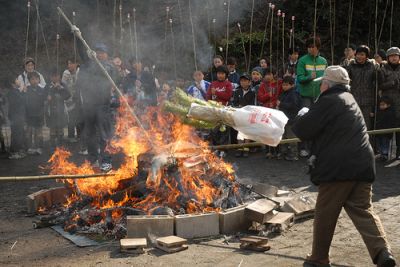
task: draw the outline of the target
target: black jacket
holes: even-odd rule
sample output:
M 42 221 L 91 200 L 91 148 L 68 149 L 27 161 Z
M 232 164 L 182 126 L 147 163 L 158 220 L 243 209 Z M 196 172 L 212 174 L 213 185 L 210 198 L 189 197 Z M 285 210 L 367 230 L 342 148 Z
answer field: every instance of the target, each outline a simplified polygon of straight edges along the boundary
M 317 157 L 311 170 L 311 181 L 315 184 L 337 181 L 354 181 L 373 182 L 375 178 L 375 163 L 373 150 L 370 144 L 365 122 L 363 116 L 359 107 L 351 93 L 343 86 L 336 86 L 322 93 L 316 103 L 310 108 L 309 112 L 301 117 L 297 117 L 292 128 L 297 137 L 304 141 L 312 141 L 312 146 L 311 153 Z
M 25 120 L 26 115 L 25 104 L 25 98 L 26 96 L 24 92 L 21 92 L 18 88 L 14 88 L 9 91 L 7 95 L 8 105 L 8 117 L 10 121 L 20 121 L 24 122 Z
M 395 128 L 396 126 L 396 114 L 394 108 L 391 106 L 384 110 L 380 110 L 380 109 L 377 110 L 376 119 L 376 129 L 384 129 Z M 387 134 L 383 136 L 390 138 L 392 137 L 392 134 Z M 378 138 L 380 136 L 379 134 Z
M 233 102 L 233 106 L 236 107 L 243 107 L 249 105 L 255 105 L 255 93 L 249 87 L 249 91 L 244 95 L 244 92 L 242 88 L 240 86 L 234 93 Z
M 301 108 L 302 106 L 302 101 L 300 96 L 298 92 L 296 92 L 295 88 L 294 88 L 287 91 L 282 91 L 281 95 L 279 97 L 280 104 L 279 105 L 279 110 L 281 110 L 289 119 L 289 123 L 291 123 L 293 119 L 294 119 Z
M 61 85 L 57 86 L 51 83 L 48 87 L 48 96 L 50 96 L 50 100 L 48 100 L 48 108 L 46 114 L 48 127 L 63 127 L 67 125 L 68 119 L 66 113 L 65 105 L 65 101 L 71 97 L 71 95 L 68 89 Z
M 367 60 L 366 63 L 362 64 L 357 63 L 355 60 L 352 60 L 347 68 L 348 73 L 351 80 L 351 92 L 358 104 L 362 108 L 370 108 L 371 113 L 374 109 L 375 101 L 375 97 L 376 83 L 377 73 L 379 66 L 375 64 L 372 60 Z
M 27 119 L 28 118 L 40 118 L 41 121 L 44 116 L 44 110 L 45 102 L 47 95 L 47 90 L 42 88 L 38 86 L 34 87 L 35 86 L 28 86 L 26 93 L 26 99 L 25 97 L 26 105 L 25 103 Z

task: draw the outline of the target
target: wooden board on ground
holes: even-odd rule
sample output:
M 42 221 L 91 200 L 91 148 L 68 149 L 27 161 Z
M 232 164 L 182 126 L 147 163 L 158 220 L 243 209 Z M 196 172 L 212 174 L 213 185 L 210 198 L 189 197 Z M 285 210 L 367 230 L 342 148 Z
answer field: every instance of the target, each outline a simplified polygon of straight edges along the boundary
M 166 237 L 156 238 L 157 243 L 164 247 L 170 248 L 177 247 L 187 244 L 187 239 L 181 238 L 177 236 L 168 236 Z
M 312 216 L 314 212 L 316 202 L 314 198 L 310 196 L 297 196 L 292 199 L 287 201 L 280 209 L 284 212 L 291 212 L 295 214 L 295 220 L 300 219 L 306 217 Z
M 79 247 L 97 246 L 99 243 L 93 240 L 92 240 L 85 236 L 75 235 L 77 234 L 73 235 L 65 231 L 64 230 L 61 226 L 57 225 L 56 226 L 52 226 L 51 228 L 60 234 L 65 238 L 69 240 Z
M 257 193 L 261 194 L 268 197 L 274 197 L 277 195 L 278 189 L 277 187 L 268 184 L 260 183 L 254 183 L 252 187 L 252 191 L 253 190 Z
M 252 236 L 247 236 L 249 237 L 244 237 L 240 239 L 240 241 L 243 245 L 245 243 L 255 245 L 260 245 L 267 244 L 268 242 L 268 238 L 264 237 Z
M 155 247 L 165 252 L 170 253 L 174 253 L 182 251 L 188 249 L 188 246 L 186 245 L 184 245 L 176 247 L 167 247 L 162 245 L 158 243 L 157 244 L 156 242 Z
M 147 242 L 146 238 L 124 238 L 126 239 L 121 239 L 120 242 L 121 249 L 131 249 L 142 248 L 146 248 L 147 246 Z

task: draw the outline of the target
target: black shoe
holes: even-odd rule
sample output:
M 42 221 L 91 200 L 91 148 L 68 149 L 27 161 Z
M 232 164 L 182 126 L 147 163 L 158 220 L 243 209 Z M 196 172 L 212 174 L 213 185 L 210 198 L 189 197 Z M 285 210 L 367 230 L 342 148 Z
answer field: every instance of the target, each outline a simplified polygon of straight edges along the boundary
M 249 151 L 244 151 L 243 153 L 243 157 L 246 158 L 248 158 L 249 154 Z
M 237 150 L 235 153 L 235 157 L 241 157 L 242 155 L 242 151 L 241 150 Z
M 331 267 L 331 264 L 327 263 L 329 264 L 322 264 L 314 263 L 306 261 L 303 263 L 303 267 Z
M 377 257 L 377 261 L 376 262 L 378 267 L 394 267 L 396 266 L 396 262 L 394 257 L 393 256 L 387 249 L 383 249 L 379 254 Z

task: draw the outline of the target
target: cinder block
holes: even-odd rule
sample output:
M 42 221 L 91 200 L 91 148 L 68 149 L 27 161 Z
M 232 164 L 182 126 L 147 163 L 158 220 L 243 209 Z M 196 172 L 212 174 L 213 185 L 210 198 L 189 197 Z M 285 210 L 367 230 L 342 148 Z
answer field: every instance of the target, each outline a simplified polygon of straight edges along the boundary
M 220 233 L 223 234 L 233 234 L 238 232 L 247 231 L 252 224 L 252 221 L 248 219 L 245 215 L 245 211 L 246 205 L 244 205 L 233 208 L 222 211 L 219 213 L 219 217 Z
M 267 223 L 272 231 L 273 232 L 277 232 L 279 233 L 286 230 L 288 228 L 292 226 L 294 222 L 294 213 L 278 212 L 278 213 L 274 215 L 274 217 L 270 219 Z
M 273 202 L 269 200 L 265 199 L 260 199 L 248 205 L 245 209 L 245 215 L 249 220 L 263 224 L 265 223 L 274 216 L 273 211 L 276 206 L 277 205 Z
M 176 235 L 183 238 L 193 238 L 213 236 L 219 234 L 219 217 L 217 213 L 211 211 L 211 213 L 179 215 L 175 216 L 175 227 Z
M 174 217 L 166 215 L 148 215 L 144 216 L 127 216 L 127 238 L 148 238 L 149 241 L 154 236 L 155 238 L 160 237 L 173 235 L 174 231 Z
M 58 187 L 56 188 L 44 189 L 31 194 L 27 196 L 27 210 L 29 214 L 35 214 L 39 208 L 49 208 L 54 205 L 61 204 L 65 203 L 67 199 L 71 194 L 71 190 L 65 187 Z

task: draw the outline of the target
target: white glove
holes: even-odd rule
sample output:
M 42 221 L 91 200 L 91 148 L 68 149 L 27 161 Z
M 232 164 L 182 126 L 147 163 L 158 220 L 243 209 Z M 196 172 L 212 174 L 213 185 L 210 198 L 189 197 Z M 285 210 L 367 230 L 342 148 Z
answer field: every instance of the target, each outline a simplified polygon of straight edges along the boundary
M 302 116 L 306 114 L 309 110 L 309 108 L 305 107 L 303 107 L 298 113 L 297 115 L 300 116 Z

